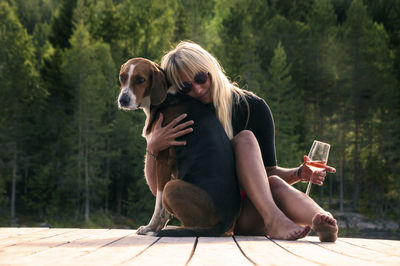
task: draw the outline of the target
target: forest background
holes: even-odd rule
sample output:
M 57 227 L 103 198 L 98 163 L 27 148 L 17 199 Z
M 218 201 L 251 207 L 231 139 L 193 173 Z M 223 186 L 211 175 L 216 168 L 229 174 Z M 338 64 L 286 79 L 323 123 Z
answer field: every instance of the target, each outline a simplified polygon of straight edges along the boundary
M 145 119 L 143 112 L 125 112 L 117 109 L 116 101 L 119 90 L 118 75 L 120 65 L 129 58 L 140 56 L 159 62 L 163 54 L 181 40 L 191 40 L 200 44 L 218 58 L 232 80 L 263 97 L 272 109 L 275 121 L 278 165 L 285 167 L 297 167 L 315 139 L 332 144 L 329 164 L 336 167 L 338 173 L 328 175 L 323 187 L 312 186 L 311 196 L 324 207 L 336 213 L 357 212 L 373 219 L 400 219 L 400 0 L 268 0 L 47 0 L 0 0 L 0 225 L 107 227 L 136 227 L 147 222 L 154 208 L 154 199 L 145 182 L 143 169 L 146 142 L 140 135 Z M 305 192 L 305 184 L 299 183 L 295 186 Z

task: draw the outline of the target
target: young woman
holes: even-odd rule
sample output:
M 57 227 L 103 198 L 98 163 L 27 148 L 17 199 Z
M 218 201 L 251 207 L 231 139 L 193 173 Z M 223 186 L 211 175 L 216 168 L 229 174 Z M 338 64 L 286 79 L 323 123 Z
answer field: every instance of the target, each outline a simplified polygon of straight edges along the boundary
M 241 89 L 229 81 L 217 60 L 209 53 L 197 44 L 189 42 L 182 42 L 162 58 L 161 67 L 166 70 L 167 76 L 172 85 L 169 91 L 179 93 L 183 93 L 197 99 L 212 108 L 223 126 L 234 147 L 238 180 L 243 192 L 243 199 L 241 212 L 236 224 L 235 233 L 245 235 L 264 235 L 277 239 L 298 239 L 306 236 L 312 228 L 317 232 L 321 241 L 335 241 L 337 237 L 338 227 L 335 219 L 315 203 L 311 198 L 291 186 L 300 180 L 312 182 L 322 186 L 327 172 L 335 173 L 335 169 L 327 165 L 324 171 L 314 172 L 304 163 L 298 168 L 288 169 L 277 167 L 274 138 L 274 124 L 271 112 L 265 101 L 252 93 Z M 161 128 L 162 115 L 157 122 L 156 129 L 147 138 L 147 152 L 156 155 L 164 149 L 173 145 L 185 145 L 185 141 L 175 141 L 179 137 L 191 132 L 194 121 L 179 123 L 186 115 L 182 115 L 166 126 Z M 146 156 L 145 167 L 146 178 L 151 191 L 154 195 L 156 191 L 155 163 L 154 156 Z M 309 159 L 305 155 L 304 162 Z

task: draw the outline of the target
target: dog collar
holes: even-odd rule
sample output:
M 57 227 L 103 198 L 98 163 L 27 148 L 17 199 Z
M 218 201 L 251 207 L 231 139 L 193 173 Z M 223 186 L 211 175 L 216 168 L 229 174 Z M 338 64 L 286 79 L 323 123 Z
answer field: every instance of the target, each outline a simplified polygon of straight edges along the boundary
M 171 84 L 168 79 L 167 76 L 166 71 L 163 69 L 158 65 L 157 64 L 157 68 L 161 71 L 163 72 L 167 85 L 167 89 L 168 88 L 172 85 Z

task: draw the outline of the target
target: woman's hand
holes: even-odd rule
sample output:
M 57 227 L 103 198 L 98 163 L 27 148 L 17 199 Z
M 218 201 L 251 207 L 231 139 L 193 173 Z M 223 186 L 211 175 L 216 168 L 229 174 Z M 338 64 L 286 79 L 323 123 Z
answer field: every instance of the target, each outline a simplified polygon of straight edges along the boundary
M 304 163 L 300 166 L 299 171 L 300 173 L 299 178 L 303 181 L 311 182 L 314 184 L 321 186 L 323 185 L 327 171 L 329 173 L 335 173 L 336 169 L 330 166 L 325 166 L 325 168 L 320 170 L 315 170 L 313 171 L 307 163 L 311 161 L 309 157 L 305 155 L 304 156 Z
M 148 135 L 146 136 L 147 146 L 147 150 L 151 152 L 153 155 L 157 156 L 159 152 L 172 146 L 182 146 L 186 145 L 186 141 L 176 141 L 176 139 L 193 131 L 193 128 L 188 126 L 194 125 L 194 121 L 192 120 L 179 124 L 187 115 L 183 114 L 176 118 L 163 128 L 162 125 L 163 119 L 163 115 L 161 112 L 159 117 L 155 124 L 153 131 Z

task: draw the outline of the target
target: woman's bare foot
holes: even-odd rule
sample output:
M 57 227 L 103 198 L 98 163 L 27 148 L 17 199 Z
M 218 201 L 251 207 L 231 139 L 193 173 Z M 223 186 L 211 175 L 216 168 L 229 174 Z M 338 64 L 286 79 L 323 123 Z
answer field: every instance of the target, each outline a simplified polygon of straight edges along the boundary
M 330 213 L 318 213 L 313 217 L 312 222 L 312 228 L 318 233 L 320 241 L 323 242 L 335 242 L 337 238 L 338 232 L 338 228 L 336 220 L 334 219 Z
M 309 234 L 311 230 L 310 226 L 303 227 L 296 224 L 284 215 L 277 215 L 273 220 L 266 224 L 267 231 L 266 236 L 273 239 L 294 240 L 298 239 L 303 238 Z

